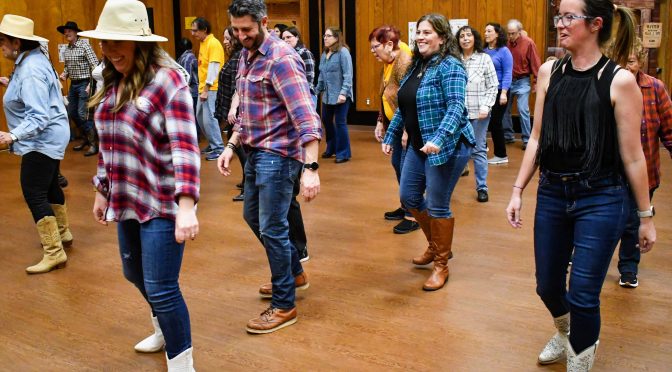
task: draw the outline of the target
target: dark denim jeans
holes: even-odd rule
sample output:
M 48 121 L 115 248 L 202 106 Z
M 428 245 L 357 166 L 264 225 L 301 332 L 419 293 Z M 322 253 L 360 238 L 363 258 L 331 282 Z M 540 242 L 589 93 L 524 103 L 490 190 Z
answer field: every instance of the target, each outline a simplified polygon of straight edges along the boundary
M 68 94 L 68 104 L 67 111 L 69 116 L 75 123 L 78 128 L 83 131 L 87 131 L 94 127 L 92 118 L 89 118 L 89 110 L 88 106 L 89 94 L 85 91 L 90 82 L 87 78 L 82 80 L 72 80 Z
M 136 286 L 147 301 L 158 320 L 166 342 L 165 348 L 168 358 L 172 358 L 191 347 L 191 337 L 189 313 L 179 287 L 178 279 L 184 250 L 184 244 L 178 244 L 175 240 L 175 222 L 167 219 L 156 218 L 141 224 L 135 220 L 122 221 L 118 223 L 118 234 L 123 271 L 125 278 Z
M 630 212 L 621 240 L 619 251 L 618 269 L 620 274 L 630 273 L 636 275 L 638 274 L 638 267 L 641 257 L 641 253 L 639 249 L 639 233 L 640 219 L 637 214 L 638 207 L 632 193 L 630 196 Z M 655 189 L 649 191 L 650 199 L 651 201 L 655 190 Z
M 402 146 L 401 138 L 393 142 L 392 145 L 391 163 L 395 171 L 395 173 L 398 183 L 400 184 L 402 170 L 405 157 L 407 149 Z M 403 204 L 400 200 L 401 204 L 401 208 L 405 211 L 405 216 L 409 218 L 413 216 Z
M 302 167 L 302 163 L 296 160 L 265 151 L 252 150 L 248 155 L 245 171 L 245 183 L 244 218 L 252 230 L 261 240 L 265 248 L 271 271 L 271 279 L 273 287 L 272 306 L 281 309 L 290 309 L 295 307 L 294 301 L 295 297 L 294 276 L 303 272 L 296 247 L 292 243 L 289 238 L 288 212 L 292 197 L 297 174 Z
M 629 211 L 628 189 L 621 175 L 609 175 L 598 177 L 586 178 L 573 174 L 558 174 L 542 171 L 540 176 L 535 217 L 534 236 L 537 292 L 554 318 L 571 312 L 570 340 L 576 352 L 580 352 L 597 341 L 600 329 L 599 296 L 615 247 L 623 232 Z M 574 250 L 568 291 L 566 285 L 567 269 L 572 250 Z
M 344 103 L 334 105 L 322 104 L 322 121 L 325 128 L 327 145 L 326 154 L 335 154 L 337 159 L 350 159 L 352 155 L 350 146 L 349 135 L 347 124 L 347 116 L 349 107 L 351 102 L 348 98 Z
M 434 218 L 448 218 L 453 216 L 450 207 L 452 193 L 471 154 L 472 147 L 463 143 L 459 143 L 447 162 L 438 166 L 431 166 L 425 154 L 415 149 L 409 144 L 406 153 L 401 177 L 400 194 L 402 202 L 407 208 L 422 211 L 427 209 L 430 216 Z

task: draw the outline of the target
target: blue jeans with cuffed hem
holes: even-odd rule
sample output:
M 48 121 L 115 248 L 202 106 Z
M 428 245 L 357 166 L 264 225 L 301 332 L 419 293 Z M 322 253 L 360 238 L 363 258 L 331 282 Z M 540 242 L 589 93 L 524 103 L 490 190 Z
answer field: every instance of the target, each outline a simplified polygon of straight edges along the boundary
M 118 226 L 118 234 L 123 273 L 126 279 L 135 285 L 149 304 L 153 313 L 158 319 L 166 343 L 165 348 L 168 358 L 171 359 L 191 347 L 191 337 L 189 313 L 178 283 L 184 248 L 184 243 L 180 244 L 175 241 L 175 221 L 161 218 L 156 218 L 143 223 L 133 220 L 119 221 Z
M 470 122 L 473 128 L 476 142 L 476 144 L 471 155 L 471 159 L 473 160 L 476 186 L 476 190 L 481 190 L 488 191 L 487 182 L 488 169 L 487 154 L 487 131 L 490 118 L 489 116 L 484 119 L 471 119 Z
M 468 160 L 472 150 L 471 146 L 459 142 L 456 148 L 446 163 L 438 166 L 431 166 L 425 154 L 415 149 L 409 143 L 405 157 L 401 176 L 400 195 L 403 205 L 410 209 L 415 209 L 422 212 L 427 209 L 430 216 L 434 218 L 449 218 L 453 216 L 450 207 L 450 202 L 453 191 Z
M 624 230 L 629 211 L 628 188 L 622 176 L 615 174 L 584 178 L 571 174 L 557 174 L 542 170 L 538 188 L 534 230 L 534 242 L 537 288 L 537 293 L 554 318 L 570 312 L 570 341 L 577 354 L 598 341 L 600 327 L 600 294 L 614 250 Z M 574 251 L 568 289 L 566 285 L 567 271 L 572 250 Z
M 283 309 L 290 309 L 295 307 L 295 295 L 294 276 L 303 272 L 297 249 L 290 240 L 289 233 L 288 211 L 293 197 L 293 191 L 297 176 L 303 164 L 295 159 L 284 157 L 273 153 L 254 149 L 249 153 L 245 168 L 244 219 L 256 235 L 260 237 L 265 249 L 271 270 L 273 290 L 271 305 L 276 308 Z

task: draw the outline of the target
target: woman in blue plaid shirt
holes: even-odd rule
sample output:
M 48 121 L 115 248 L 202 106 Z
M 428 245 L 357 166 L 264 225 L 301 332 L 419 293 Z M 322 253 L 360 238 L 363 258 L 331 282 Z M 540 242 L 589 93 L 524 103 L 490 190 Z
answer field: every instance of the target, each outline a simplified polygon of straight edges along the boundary
M 422 289 L 430 291 L 444 287 L 449 275 L 447 263 L 452 254 L 452 244 L 454 224 L 450 203 L 452 193 L 475 144 L 473 129 L 469 123 L 465 102 L 467 75 L 461 62 L 456 39 L 452 34 L 448 20 L 441 14 L 428 14 L 421 17 L 417 23 L 413 62 L 401 83 L 398 95 L 399 106 L 391 122 L 382 145 L 383 153 L 390 155 L 392 148 L 391 144 L 401 136 L 404 128 L 408 134 L 408 143 L 400 183 L 400 197 L 419 223 L 429 242 L 429 247 L 423 255 L 412 260 L 417 264 L 427 264 L 434 261 L 434 270 Z

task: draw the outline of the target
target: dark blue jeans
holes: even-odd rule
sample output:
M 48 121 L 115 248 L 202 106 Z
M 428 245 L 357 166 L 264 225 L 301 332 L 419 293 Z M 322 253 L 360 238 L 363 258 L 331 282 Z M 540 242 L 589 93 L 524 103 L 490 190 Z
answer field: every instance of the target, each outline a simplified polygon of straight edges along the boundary
M 586 178 L 573 174 L 558 174 L 542 171 L 540 177 L 535 218 L 534 235 L 537 293 L 555 318 L 570 312 L 571 322 L 570 341 L 577 354 L 596 342 L 600 332 L 600 293 L 615 247 L 623 232 L 629 210 L 628 189 L 621 175 L 609 175 L 598 177 Z M 566 285 L 567 269 L 572 250 L 574 250 L 568 291 Z
M 621 238 L 621 243 L 619 249 L 619 254 L 618 269 L 620 274 L 630 273 L 636 275 L 638 274 L 638 267 L 641 257 L 641 253 L 639 249 L 639 232 L 640 220 L 637 214 L 638 207 L 632 193 L 630 196 L 630 214 L 629 214 L 625 229 Z M 650 199 L 651 201 L 655 190 L 655 189 L 649 191 Z
M 158 320 L 166 342 L 165 348 L 168 358 L 172 358 L 191 347 L 191 337 L 189 313 L 179 287 L 178 279 L 184 250 L 184 244 L 178 244 L 175 240 L 175 222 L 167 219 L 156 218 L 141 224 L 135 220 L 122 221 L 118 223 L 118 234 L 123 271 L 125 278 L 136 286 L 147 301 Z
M 67 109 L 69 117 L 73 120 L 78 128 L 85 132 L 93 128 L 93 122 L 92 118 L 89 118 L 89 110 L 88 106 L 89 94 L 85 91 L 90 82 L 87 78 L 82 80 L 72 80 L 68 94 L 68 105 Z
M 303 272 L 296 247 L 292 243 L 289 238 L 288 210 L 292 199 L 294 186 L 297 181 L 297 175 L 302 166 L 301 162 L 269 152 L 257 150 L 252 150 L 248 155 L 245 170 L 245 182 L 244 219 L 256 235 L 260 237 L 266 251 L 272 275 L 271 279 L 273 287 L 272 306 L 281 309 L 290 309 L 295 307 L 294 301 L 295 297 L 294 276 Z
M 395 171 L 395 173 L 398 183 L 400 184 L 402 170 L 405 157 L 407 149 L 402 146 L 401 138 L 392 143 L 392 148 L 391 163 Z M 405 213 L 405 217 L 412 217 L 411 213 L 408 210 L 403 204 L 402 201 L 401 206 Z
M 347 122 L 347 114 L 351 102 L 349 98 L 344 103 L 334 105 L 322 104 L 322 121 L 325 128 L 327 144 L 326 154 L 335 154 L 337 159 L 351 159 L 351 152 Z
M 453 216 L 450 207 L 450 202 L 453 191 L 470 156 L 472 147 L 463 143 L 459 143 L 447 162 L 438 166 L 431 166 L 425 154 L 415 149 L 409 144 L 406 153 L 401 177 L 400 194 L 403 205 L 410 209 L 416 209 L 420 211 L 427 209 L 430 216 L 434 218 L 449 218 Z

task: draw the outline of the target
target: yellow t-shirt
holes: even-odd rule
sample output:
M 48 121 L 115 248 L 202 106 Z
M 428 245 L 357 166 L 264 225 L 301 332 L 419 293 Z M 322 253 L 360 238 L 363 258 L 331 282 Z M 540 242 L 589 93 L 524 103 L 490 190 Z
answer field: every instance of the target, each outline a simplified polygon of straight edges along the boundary
M 200 44 L 198 62 L 199 92 L 202 92 L 205 86 L 208 70 L 208 66 L 210 62 L 219 62 L 219 68 L 221 69 L 224 64 L 224 50 L 222 44 L 210 33 Z M 210 91 L 216 91 L 218 88 L 218 77 L 216 77 L 212 86 L 210 86 Z
M 384 113 L 388 120 L 392 120 L 394 112 L 384 96 L 382 96 Z M 393 67 L 393 63 L 384 65 L 383 75 L 383 79 L 386 84 L 392 75 Z M 407 54 L 408 56 L 412 56 L 412 52 L 410 48 L 405 42 L 399 41 L 398 44 L 401 53 Z

